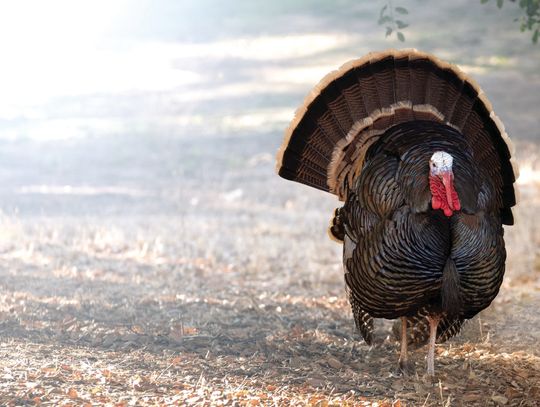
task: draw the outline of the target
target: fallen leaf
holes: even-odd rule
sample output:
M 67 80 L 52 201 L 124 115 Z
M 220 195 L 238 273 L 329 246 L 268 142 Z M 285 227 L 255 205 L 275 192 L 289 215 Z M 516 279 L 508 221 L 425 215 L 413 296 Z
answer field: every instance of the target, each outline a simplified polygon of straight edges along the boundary
M 76 389 L 74 388 L 70 388 L 67 393 L 68 397 L 72 399 L 77 399 L 78 397 L 78 393 Z
M 170 363 L 174 365 L 177 365 L 181 363 L 182 362 L 182 358 L 179 356 L 176 357 L 172 359 L 171 359 Z
M 470 393 L 463 396 L 463 401 L 470 402 L 479 400 L 483 398 L 484 396 L 480 394 L 474 393 Z
M 188 327 L 184 326 L 183 329 L 183 335 L 194 335 L 198 334 L 198 329 L 194 327 Z
M 513 399 L 519 397 L 523 394 L 522 391 L 519 391 L 513 388 L 509 387 L 509 389 L 508 387 L 503 395 L 509 399 Z
M 334 369 L 339 369 L 343 367 L 343 364 L 338 360 L 335 358 L 331 357 L 327 359 L 327 361 L 328 365 Z
M 508 403 L 508 399 L 505 397 L 501 395 L 495 395 L 490 398 L 495 402 L 499 404 L 504 405 Z
M 102 369 L 101 372 L 102 375 L 108 378 L 112 376 L 112 372 L 110 370 L 106 369 Z
M 57 372 L 57 369 L 53 367 L 45 367 L 41 369 L 42 372 L 47 374 L 52 373 L 53 373 L 53 374 Z
M 396 382 L 392 384 L 391 387 L 394 390 L 399 391 L 403 390 L 403 384 L 399 382 Z
M 322 387 L 326 384 L 325 383 L 323 380 L 314 378 L 310 378 L 306 380 L 306 383 L 313 387 Z

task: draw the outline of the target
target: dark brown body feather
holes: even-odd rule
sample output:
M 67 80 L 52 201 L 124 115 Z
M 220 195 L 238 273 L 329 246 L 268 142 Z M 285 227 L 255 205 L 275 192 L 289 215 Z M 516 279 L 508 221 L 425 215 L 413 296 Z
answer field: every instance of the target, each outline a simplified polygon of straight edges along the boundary
M 490 304 L 498 292 L 504 273 L 505 250 L 500 216 L 485 196 L 493 196 L 495 192 L 489 178 L 475 167 L 471 151 L 463 137 L 455 130 L 447 126 L 431 122 L 410 122 L 390 128 L 368 152 L 364 166 L 340 212 L 340 216 L 345 226 L 344 247 L 345 278 L 356 322 L 365 338 L 369 340 L 369 329 L 365 327 L 366 315 L 379 318 L 415 317 L 427 312 L 448 315 L 448 320 L 440 325 L 440 337 L 447 331 L 447 325 L 460 324 L 461 320 L 472 317 Z M 463 205 L 462 212 L 448 218 L 439 210 L 431 210 L 427 163 L 431 154 L 442 149 L 454 157 L 455 184 Z M 458 277 L 457 287 L 461 301 L 459 309 L 450 311 L 451 304 L 444 304 L 442 295 L 443 271 L 448 261 L 454 262 Z
M 456 67 L 428 54 L 412 50 L 389 50 L 371 54 L 346 64 L 323 79 L 308 96 L 288 129 L 278 156 L 277 169 L 280 176 L 335 194 L 345 203 L 335 214 L 329 229 L 330 235 L 344 244 L 343 258 L 347 291 L 357 326 L 368 343 L 372 340 L 374 318 L 408 317 L 413 342 L 421 343 L 428 335 L 427 316 L 441 316 L 436 332 L 440 342 L 458 333 L 464 319 L 472 317 L 489 305 L 498 292 L 504 273 L 505 254 L 502 224 L 513 225 L 512 208 L 516 202 L 513 184 L 517 175 L 512 156 L 513 147 L 490 103 L 476 83 Z M 432 210 L 428 175 L 430 158 L 435 151 L 445 151 L 453 157 L 454 184 L 462 209 L 447 217 L 439 210 Z

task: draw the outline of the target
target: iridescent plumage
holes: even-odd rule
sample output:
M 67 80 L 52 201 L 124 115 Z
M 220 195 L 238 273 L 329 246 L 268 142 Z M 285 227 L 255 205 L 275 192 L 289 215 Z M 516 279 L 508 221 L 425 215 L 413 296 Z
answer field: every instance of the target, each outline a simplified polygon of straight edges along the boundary
M 414 50 L 391 51 L 374 54 L 350 63 L 325 78 L 308 97 L 290 126 L 278 157 L 278 172 L 283 177 L 336 194 L 345 204 L 336 211 L 329 231 L 332 237 L 343 242 L 343 261 L 347 291 L 357 327 L 366 341 L 372 341 L 373 318 L 403 318 L 402 361 L 406 361 L 407 326 L 419 343 L 429 339 L 428 372 L 433 374 L 433 351 L 435 336 L 442 342 L 457 333 L 464 320 L 471 318 L 490 304 L 497 294 L 504 274 L 505 253 L 502 224 L 513 224 L 515 167 L 511 157 L 512 147 L 501 123 L 478 86 L 456 67 Z

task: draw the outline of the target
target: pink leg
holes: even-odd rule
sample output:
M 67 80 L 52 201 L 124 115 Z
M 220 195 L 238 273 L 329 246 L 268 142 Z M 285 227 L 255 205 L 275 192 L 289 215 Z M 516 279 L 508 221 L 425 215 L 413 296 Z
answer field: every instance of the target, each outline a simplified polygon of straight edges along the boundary
M 434 357 L 436 336 L 437 332 L 437 328 L 440 318 L 439 316 L 427 316 L 430 328 L 430 334 L 428 347 L 427 364 L 427 374 L 430 376 L 434 376 Z
M 401 348 L 399 360 L 399 366 L 402 372 L 406 372 L 408 369 L 408 363 L 407 340 L 407 321 L 406 317 L 401 317 Z

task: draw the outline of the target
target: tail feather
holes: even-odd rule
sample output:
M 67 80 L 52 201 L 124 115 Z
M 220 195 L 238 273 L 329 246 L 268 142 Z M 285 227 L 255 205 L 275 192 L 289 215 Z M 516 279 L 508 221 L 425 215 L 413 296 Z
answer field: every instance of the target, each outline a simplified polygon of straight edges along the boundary
M 471 84 L 467 82 L 464 82 L 460 92 L 459 97 L 454 105 L 454 109 L 452 115 L 449 120 L 454 126 L 462 130 L 471 112 L 473 106 L 478 99 L 476 98 L 478 94 Z
M 335 208 L 334 215 L 330 222 L 328 229 L 328 233 L 331 238 L 339 243 L 343 243 L 345 235 L 345 225 L 341 215 L 341 208 Z
M 395 85 L 396 81 L 395 72 L 392 68 L 394 64 L 394 59 L 390 56 L 386 56 L 375 62 L 370 64 L 370 69 L 375 80 L 377 89 L 378 98 L 380 103 L 378 107 L 380 110 L 396 102 L 395 93 Z
M 345 136 L 350 128 L 351 128 L 354 122 L 352 115 L 342 91 L 337 84 L 334 82 L 328 86 L 328 92 L 325 93 L 325 100 L 330 110 L 335 121 L 339 127 L 341 135 Z
M 428 73 L 432 68 L 432 64 L 429 59 L 419 55 L 417 59 L 415 55 L 411 55 L 409 58 L 409 67 L 411 82 L 411 92 L 410 99 L 413 105 L 422 105 L 426 103 L 425 95 L 426 95 Z
M 401 56 L 397 55 L 394 60 L 394 66 L 396 82 L 395 91 L 395 100 L 400 101 L 411 101 L 411 75 L 409 69 L 409 59 L 407 55 L 403 55 Z
M 370 145 L 387 130 L 394 125 L 416 120 L 428 120 L 442 123 L 455 128 L 465 136 L 474 153 L 474 157 L 485 172 L 491 176 L 498 193 L 497 200 L 504 224 L 512 224 L 511 208 L 516 202 L 513 184 L 517 175 L 517 169 L 511 155 L 513 148 L 501 122 L 495 114 L 489 101 L 475 82 L 454 66 L 439 60 L 431 55 L 414 50 L 388 51 L 370 54 L 361 59 L 349 62 L 323 79 L 308 96 L 289 127 L 279 153 L 277 167 L 279 174 L 289 179 L 310 185 L 335 194 L 344 201 L 349 193 L 346 183 L 350 185 L 361 170 L 365 154 Z

